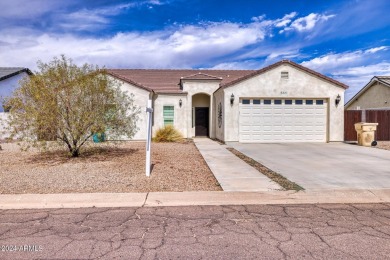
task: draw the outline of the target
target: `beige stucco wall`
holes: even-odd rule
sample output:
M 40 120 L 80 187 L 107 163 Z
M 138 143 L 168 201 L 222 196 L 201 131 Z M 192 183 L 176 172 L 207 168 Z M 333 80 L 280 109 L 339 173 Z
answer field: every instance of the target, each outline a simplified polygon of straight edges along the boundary
M 174 127 L 182 133 L 185 138 L 187 137 L 187 129 L 188 123 L 188 119 L 186 115 L 186 108 L 188 105 L 187 96 L 180 94 L 157 94 L 159 95 L 154 95 L 153 100 L 153 109 L 154 107 L 153 116 L 154 118 L 152 131 L 154 136 L 156 131 L 160 128 L 164 127 L 163 108 L 165 106 L 174 106 Z M 182 101 L 182 107 L 179 106 L 179 102 L 180 98 Z
M 209 95 L 209 109 L 210 113 L 209 118 L 209 135 L 211 138 L 215 138 L 215 128 L 214 123 L 215 125 L 214 115 L 213 110 L 214 112 L 214 100 L 213 95 L 214 91 L 218 89 L 220 81 L 218 80 L 183 80 L 182 83 L 183 87 L 183 91 L 188 93 L 187 98 L 186 112 L 187 118 L 187 137 L 195 137 L 195 127 L 192 127 L 192 111 L 194 106 L 192 99 L 193 95 L 200 94 L 205 94 Z M 194 104 L 197 105 L 198 103 Z
M 213 93 L 219 86 L 219 81 L 185 81 L 183 84 L 183 92 L 189 92 L 184 94 L 155 94 L 151 95 L 148 91 L 132 85 L 125 82 L 121 82 L 121 89 L 129 93 L 133 93 L 135 97 L 135 104 L 140 107 L 141 111 L 140 115 L 140 119 L 137 124 L 139 130 L 133 139 L 134 140 L 146 140 L 146 112 L 145 112 L 148 98 L 152 98 L 153 102 L 153 125 L 152 130 L 153 136 L 159 128 L 164 127 L 163 112 L 163 106 L 174 106 L 174 126 L 182 133 L 185 138 L 190 138 L 195 136 L 195 127 L 192 127 L 192 107 L 209 107 L 210 111 L 210 120 L 209 124 L 210 134 L 210 138 L 215 136 L 213 116 Z M 209 96 L 203 95 L 198 95 L 194 97 L 194 105 L 193 102 L 193 96 L 197 94 L 206 94 Z M 179 106 L 179 100 L 182 99 L 182 107 Z
M 354 101 L 347 107 L 346 106 L 346 110 L 356 110 L 376 108 L 390 108 L 390 87 L 384 85 L 379 82 L 376 82 L 358 97 L 358 99 Z
M 345 89 L 338 86 L 334 85 L 329 82 L 293 67 L 287 64 L 283 64 L 271 70 L 227 88 L 223 89 L 223 96 L 225 105 L 224 120 L 225 118 L 224 129 L 224 141 L 239 141 L 239 102 L 240 98 L 262 97 L 277 98 L 320 98 L 329 100 L 328 115 L 328 141 L 343 141 L 344 132 L 344 113 L 343 115 L 344 93 Z M 281 71 L 289 71 L 289 80 L 281 79 Z M 338 94 L 341 97 L 340 105 L 336 107 L 334 101 Z M 235 99 L 233 106 L 230 105 L 230 97 L 233 92 Z
M 137 126 L 139 129 L 135 135 L 132 139 L 133 140 L 145 140 L 146 138 L 146 111 L 147 101 L 149 100 L 150 96 L 150 92 L 146 90 L 122 81 L 120 86 L 121 90 L 127 92 L 128 95 L 133 94 L 134 96 L 134 104 L 140 108 L 139 120 L 137 122 Z M 126 140 L 129 139 L 125 136 L 121 137 L 122 140 Z

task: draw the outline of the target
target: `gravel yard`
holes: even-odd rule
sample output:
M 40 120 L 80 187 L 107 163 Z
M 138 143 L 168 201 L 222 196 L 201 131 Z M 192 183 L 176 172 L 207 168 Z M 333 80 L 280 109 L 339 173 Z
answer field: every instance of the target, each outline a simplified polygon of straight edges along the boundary
M 128 192 L 186 191 L 221 191 L 220 186 L 195 146 L 193 142 L 179 143 L 152 143 L 152 173 L 150 178 L 145 176 L 145 142 L 125 142 L 115 146 L 99 145 L 93 144 L 91 148 L 78 158 L 69 158 L 65 152 L 57 150 L 44 153 L 35 151 L 21 152 L 16 143 L 1 143 L 3 149 L 0 153 L 0 194 L 45 193 L 57 193 Z

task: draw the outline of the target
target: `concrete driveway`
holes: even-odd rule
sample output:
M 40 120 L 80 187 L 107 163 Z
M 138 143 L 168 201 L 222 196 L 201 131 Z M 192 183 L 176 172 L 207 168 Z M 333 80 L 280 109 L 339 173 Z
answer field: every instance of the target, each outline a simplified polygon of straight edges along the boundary
M 264 144 L 246 144 L 233 142 L 227 144 L 243 153 L 274 171 L 279 173 L 308 190 L 331 189 L 377 189 L 390 188 L 390 151 L 342 143 L 286 143 Z

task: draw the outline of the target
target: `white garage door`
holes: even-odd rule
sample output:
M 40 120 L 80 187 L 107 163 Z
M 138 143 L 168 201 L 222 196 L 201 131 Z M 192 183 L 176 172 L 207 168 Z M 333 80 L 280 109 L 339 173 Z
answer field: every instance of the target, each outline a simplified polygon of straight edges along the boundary
M 240 99 L 239 138 L 239 142 L 326 142 L 327 116 L 327 99 L 269 99 L 260 98 L 256 99 Z

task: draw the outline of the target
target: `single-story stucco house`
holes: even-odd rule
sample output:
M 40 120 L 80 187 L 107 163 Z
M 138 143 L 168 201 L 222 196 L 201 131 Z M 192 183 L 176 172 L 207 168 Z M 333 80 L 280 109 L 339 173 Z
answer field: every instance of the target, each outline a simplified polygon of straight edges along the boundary
M 390 110 L 390 76 L 374 76 L 367 85 L 366 85 L 353 97 L 345 104 L 345 110 L 374 110 L 372 109 L 379 110 Z
M 141 117 L 138 125 L 140 129 L 133 139 L 142 140 L 146 139 L 146 109 L 147 101 L 151 99 L 153 108 L 153 132 L 165 125 L 173 125 L 187 138 L 206 136 L 224 141 L 253 142 L 318 142 L 343 141 L 344 117 L 344 93 L 348 86 L 303 66 L 288 60 L 284 60 L 259 70 L 171 70 L 149 69 L 109 69 L 108 73 L 115 78 L 120 80 L 122 89 L 134 94 L 136 105 L 140 106 L 142 110 Z
M 28 68 L 18 67 L 0 67 L 0 139 L 5 138 L 9 136 L 9 134 L 5 133 L 5 121 L 7 118 L 7 108 L 2 105 L 2 99 L 10 96 L 15 89 L 19 87 L 19 81 L 26 77 L 33 74 Z

